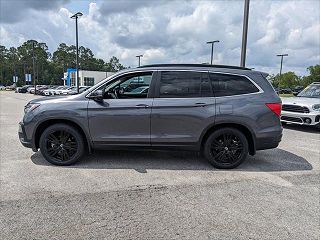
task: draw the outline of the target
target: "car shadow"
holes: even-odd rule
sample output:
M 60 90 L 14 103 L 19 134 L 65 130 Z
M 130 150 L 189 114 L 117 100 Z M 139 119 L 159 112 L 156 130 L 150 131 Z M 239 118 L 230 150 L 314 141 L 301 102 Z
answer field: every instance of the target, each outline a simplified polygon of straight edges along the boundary
M 194 170 L 217 171 L 222 171 L 212 167 L 205 158 L 203 158 L 200 154 L 195 152 L 175 151 L 146 151 L 130 150 L 112 151 L 97 151 L 93 154 L 85 156 L 79 163 L 71 166 L 64 166 L 64 168 L 104 169 L 133 169 L 141 173 L 146 173 L 148 169 L 167 170 Z M 312 166 L 307 160 L 299 156 L 284 150 L 278 148 L 276 149 L 260 151 L 254 156 L 249 156 L 244 163 L 237 168 L 232 171 L 271 172 L 274 171 L 292 171 L 311 170 Z M 31 159 L 34 164 L 48 166 L 53 166 L 45 160 L 41 153 L 37 152 L 31 156 Z
M 282 126 L 284 127 L 282 128 L 287 129 L 299 131 L 311 133 L 320 133 L 320 128 L 317 128 L 313 126 L 300 125 L 292 124 L 286 124 Z

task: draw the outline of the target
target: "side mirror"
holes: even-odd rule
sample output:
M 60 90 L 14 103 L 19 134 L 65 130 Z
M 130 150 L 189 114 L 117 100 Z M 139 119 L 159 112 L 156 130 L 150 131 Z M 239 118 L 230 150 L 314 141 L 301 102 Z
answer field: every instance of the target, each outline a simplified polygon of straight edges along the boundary
M 293 95 L 296 96 L 298 95 L 298 92 L 293 92 Z
M 97 90 L 93 92 L 92 92 L 89 97 L 95 101 L 99 102 L 103 102 L 104 96 L 104 91 L 102 90 Z

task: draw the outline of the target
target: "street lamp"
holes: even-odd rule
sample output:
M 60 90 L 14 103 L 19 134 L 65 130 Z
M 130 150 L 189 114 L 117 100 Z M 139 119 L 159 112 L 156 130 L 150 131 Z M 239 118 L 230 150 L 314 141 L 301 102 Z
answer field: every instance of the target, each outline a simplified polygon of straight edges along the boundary
M 283 61 L 283 57 L 285 57 L 289 55 L 287 54 L 279 54 L 276 56 L 281 57 L 280 65 L 280 69 L 279 78 L 278 89 L 280 87 L 280 83 L 282 72 Z
M 241 56 L 240 65 L 241 67 L 245 67 L 246 55 L 247 40 L 248 26 L 249 8 L 249 4 L 250 0 L 245 0 L 244 9 L 243 27 L 242 40 Z
M 36 85 L 35 70 L 35 55 L 34 50 L 35 46 L 35 42 L 36 41 L 32 40 L 32 57 L 33 73 L 34 89 L 34 93 L 36 96 Z
M 207 44 L 211 44 L 211 66 L 213 63 L 213 51 L 214 43 L 217 43 L 221 41 L 217 40 L 214 40 L 216 41 L 208 41 Z
M 81 12 L 77 12 L 77 13 L 71 16 L 71 18 L 76 20 L 76 81 L 77 89 L 77 93 L 79 93 L 79 65 L 78 56 L 79 52 L 78 47 L 78 18 L 82 16 L 83 14 Z
M 140 68 L 141 58 L 144 56 L 142 55 L 138 55 L 136 56 L 138 59 L 138 65 Z

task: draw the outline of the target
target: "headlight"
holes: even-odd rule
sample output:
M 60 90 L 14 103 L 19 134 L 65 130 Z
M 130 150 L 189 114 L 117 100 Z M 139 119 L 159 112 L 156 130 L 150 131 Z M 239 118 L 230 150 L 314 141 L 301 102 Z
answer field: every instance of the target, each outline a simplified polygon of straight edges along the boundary
M 32 104 L 28 103 L 25 107 L 24 109 L 24 113 L 30 112 L 34 110 L 35 109 L 41 105 L 38 103 L 30 103 Z
M 318 111 L 320 111 L 320 104 L 316 104 L 312 106 L 313 110 Z

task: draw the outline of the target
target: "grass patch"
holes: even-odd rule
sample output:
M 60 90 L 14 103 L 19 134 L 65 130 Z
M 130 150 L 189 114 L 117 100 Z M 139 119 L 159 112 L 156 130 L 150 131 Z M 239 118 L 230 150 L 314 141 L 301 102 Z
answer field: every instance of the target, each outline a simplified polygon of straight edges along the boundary
M 294 97 L 294 95 L 292 94 L 281 94 L 278 96 L 283 97 Z

